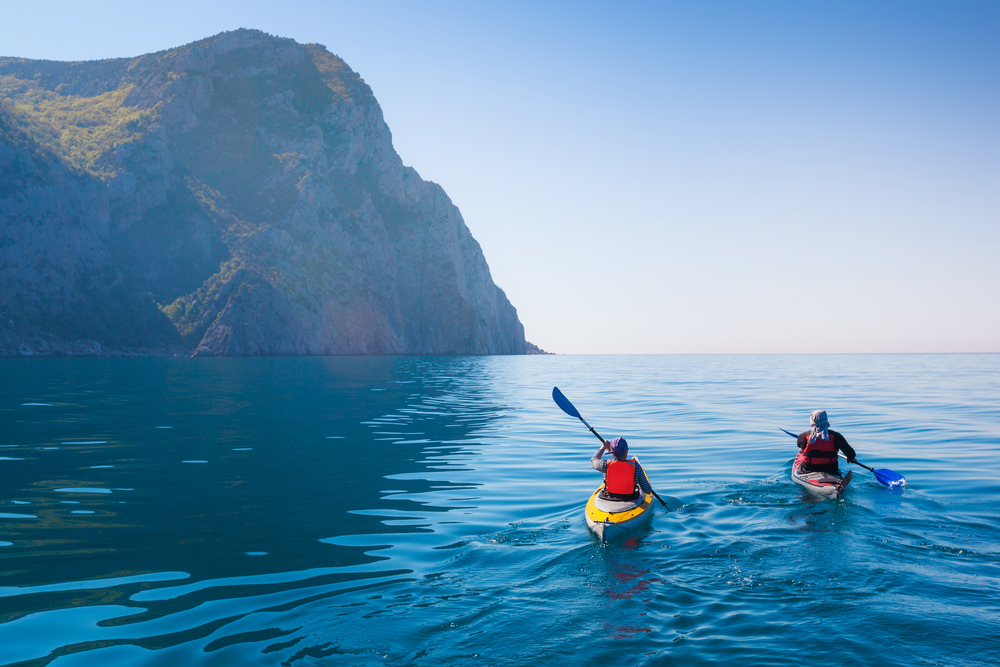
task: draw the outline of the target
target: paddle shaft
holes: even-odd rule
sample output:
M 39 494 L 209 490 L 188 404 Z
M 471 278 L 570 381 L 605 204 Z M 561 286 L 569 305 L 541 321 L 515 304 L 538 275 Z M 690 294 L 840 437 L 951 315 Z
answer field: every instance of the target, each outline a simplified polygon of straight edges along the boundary
M 671 511 L 669 507 L 657 493 L 652 488 L 647 477 L 645 475 L 644 469 L 641 468 L 641 465 L 636 456 L 636 463 L 643 472 L 643 476 L 646 478 L 647 484 L 650 484 L 650 491 L 654 496 L 668 512 Z
M 874 473 L 874 469 L 871 468 L 859 462 L 856 459 L 852 462 Z M 839 452 L 838 453 L 839 456 L 850 463 L 851 462 L 843 453 Z
M 588 424 L 573 405 L 562 393 L 557 387 L 553 387 L 553 399 L 562 410 L 571 416 L 578 418 L 601 442 L 603 446 L 607 442 L 603 437 L 599 435 L 595 429 Z M 665 502 L 652 488 L 650 483 L 650 491 L 667 511 L 671 511 Z
M 604 438 L 597 433 L 595 429 L 588 424 L 582 417 L 578 417 L 583 424 L 602 442 L 602 444 L 606 442 Z

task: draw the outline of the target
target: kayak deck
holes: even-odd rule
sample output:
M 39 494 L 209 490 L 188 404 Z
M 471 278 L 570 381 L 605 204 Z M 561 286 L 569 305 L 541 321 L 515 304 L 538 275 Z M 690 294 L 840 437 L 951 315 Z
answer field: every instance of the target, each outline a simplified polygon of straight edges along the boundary
M 635 500 L 613 500 L 601 497 L 601 493 L 606 486 L 602 483 L 590 497 L 585 508 L 586 521 L 589 529 L 595 533 L 603 542 L 622 536 L 634 530 L 644 524 L 652 516 L 653 497 L 651 493 L 643 494 L 640 490 L 640 495 Z
M 800 451 L 793 464 L 791 474 L 792 480 L 813 492 L 835 499 L 843 495 L 852 478 L 852 472 L 848 471 L 846 475 L 827 472 L 803 472 L 799 470 L 804 463 L 804 453 Z

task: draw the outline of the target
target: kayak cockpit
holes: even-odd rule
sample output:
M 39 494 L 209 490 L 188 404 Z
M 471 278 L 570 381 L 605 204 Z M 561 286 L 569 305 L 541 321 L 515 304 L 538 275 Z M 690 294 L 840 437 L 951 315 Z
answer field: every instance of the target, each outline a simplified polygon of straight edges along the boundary
M 644 502 L 644 497 L 636 486 L 636 492 L 630 497 L 624 498 L 607 493 L 603 485 L 594 499 L 594 507 L 598 510 L 610 514 L 615 514 L 628 511 L 638 507 Z

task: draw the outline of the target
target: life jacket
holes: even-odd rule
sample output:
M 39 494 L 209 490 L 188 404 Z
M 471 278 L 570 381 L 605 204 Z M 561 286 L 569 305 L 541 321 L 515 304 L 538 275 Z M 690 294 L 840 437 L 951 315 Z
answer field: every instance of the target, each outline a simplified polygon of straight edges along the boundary
M 804 459 L 807 464 L 812 465 L 837 465 L 837 449 L 833 442 L 832 435 L 828 440 L 818 439 L 811 443 L 807 442 L 804 452 Z
M 620 496 L 630 496 L 634 493 L 635 487 L 636 466 L 630 461 L 619 461 L 615 460 L 610 462 L 606 470 L 605 486 L 607 493 Z

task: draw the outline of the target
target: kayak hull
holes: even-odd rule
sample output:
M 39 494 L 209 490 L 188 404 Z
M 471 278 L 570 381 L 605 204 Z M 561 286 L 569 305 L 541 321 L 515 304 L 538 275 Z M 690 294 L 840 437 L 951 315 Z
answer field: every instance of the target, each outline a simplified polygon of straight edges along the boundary
M 602 483 L 590 497 L 585 507 L 586 525 L 603 543 L 627 535 L 645 524 L 651 518 L 653 506 L 653 493 L 641 494 L 636 500 L 626 501 L 608 500 L 599 496 L 606 486 Z
M 592 495 L 588 501 L 586 508 L 586 520 L 588 528 L 603 542 L 609 541 L 624 536 L 645 524 L 652 514 L 652 494 L 646 494 L 638 499 L 633 503 L 624 503 L 632 506 L 616 511 L 606 511 L 612 508 L 600 498 L 600 493 L 604 488 L 603 483 Z
M 852 472 L 848 471 L 846 475 L 824 472 L 803 472 L 801 468 L 805 462 L 804 453 L 800 451 L 793 464 L 791 474 L 792 480 L 812 492 L 828 498 L 837 499 L 842 496 L 851 480 Z

